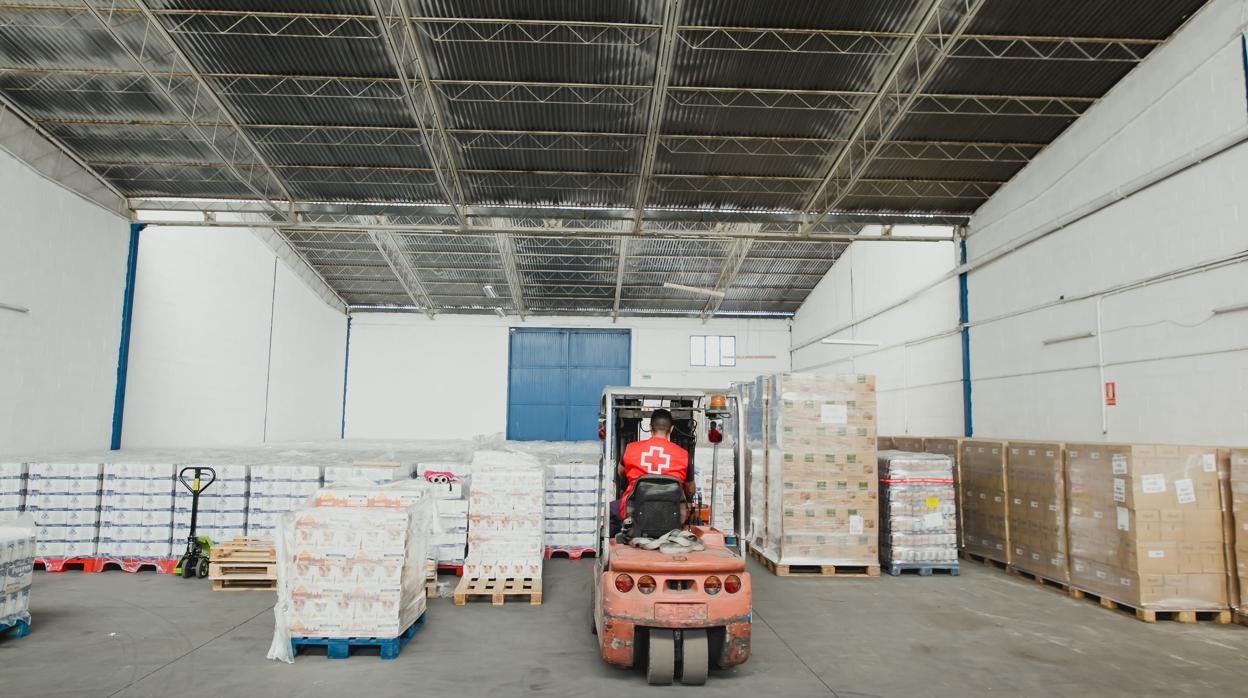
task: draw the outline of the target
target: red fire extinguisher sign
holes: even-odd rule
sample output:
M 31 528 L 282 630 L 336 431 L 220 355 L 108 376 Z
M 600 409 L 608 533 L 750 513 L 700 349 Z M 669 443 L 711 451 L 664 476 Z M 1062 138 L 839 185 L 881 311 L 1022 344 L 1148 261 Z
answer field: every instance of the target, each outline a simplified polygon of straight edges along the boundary
M 1108 406 L 1114 406 L 1117 404 L 1116 397 L 1116 382 L 1105 382 L 1104 386 L 1105 400 L 1105 404 Z

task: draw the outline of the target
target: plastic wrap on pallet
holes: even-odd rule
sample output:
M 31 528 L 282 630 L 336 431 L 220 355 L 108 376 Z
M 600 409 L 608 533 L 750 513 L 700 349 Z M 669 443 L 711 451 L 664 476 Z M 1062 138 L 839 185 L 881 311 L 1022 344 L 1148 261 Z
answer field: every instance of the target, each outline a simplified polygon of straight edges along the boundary
M 1154 445 L 1066 444 L 1071 585 L 1124 604 L 1149 610 L 1225 610 L 1228 606 L 1224 524 L 1217 450 L 1212 448 Z
M 760 376 L 749 390 L 746 419 L 751 478 L 749 512 L 751 539 L 764 556 L 779 564 L 814 565 L 879 565 L 878 480 L 876 469 L 875 385 L 874 376 L 799 374 Z
M 321 487 L 322 469 L 317 465 L 252 465 L 246 525 L 248 537 L 271 538 L 281 515 L 296 510 Z
M 422 481 L 405 481 L 375 487 L 373 494 L 361 498 L 372 506 L 350 506 L 343 498 L 317 496 L 305 507 L 281 517 L 274 539 L 278 563 L 278 578 L 274 636 L 267 658 L 292 662 L 291 637 L 398 637 L 426 610 L 426 562 L 437 524 L 436 500 Z
M 28 470 L 26 508 L 33 518 L 37 528 L 36 557 L 55 559 L 81 557 L 94 557 L 97 551 L 102 464 L 31 463 Z
M 469 547 L 463 575 L 469 578 L 541 578 L 544 555 L 543 540 L 544 531 L 545 473 L 541 463 L 533 457 L 523 454 L 498 451 L 479 451 L 473 455 L 472 468 L 473 477 L 469 497 Z
M 599 477 L 599 467 L 597 463 L 550 463 L 545 466 L 544 544 L 546 548 L 565 550 L 581 549 L 594 547 L 595 532 L 597 528 L 597 513 Z
M 409 479 L 410 474 L 397 463 L 390 465 L 361 465 L 339 466 L 325 466 L 323 473 L 323 480 L 326 485 L 339 482 L 357 482 L 362 481 L 374 484 L 383 484 L 399 480 Z
M 29 624 L 31 618 L 29 613 L 31 588 L 33 579 L 33 564 L 36 553 L 36 528 L 33 518 L 29 513 L 13 518 L 0 519 L 0 629 L 21 622 Z
M 12 518 L 24 510 L 27 485 L 27 467 L 25 463 L 13 462 L 0 462 L 0 519 Z
M 110 463 L 103 466 L 99 540 L 97 555 L 106 561 L 119 563 L 124 559 L 157 560 L 171 558 L 173 531 L 175 466 L 171 464 L 142 464 Z
M 948 456 L 890 450 L 878 453 L 880 485 L 880 512 L 881 522 L 880 561 L 885 564 L 949 564 L 957 561 L 956 500 L 953 484 L 952 461 Z

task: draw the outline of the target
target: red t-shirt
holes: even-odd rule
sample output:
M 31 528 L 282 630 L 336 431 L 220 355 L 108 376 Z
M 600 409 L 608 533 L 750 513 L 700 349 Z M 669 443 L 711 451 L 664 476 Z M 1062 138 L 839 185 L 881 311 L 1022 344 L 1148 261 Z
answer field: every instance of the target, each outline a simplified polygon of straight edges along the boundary
M 644 475 L 663 475 L 676 478 L 683 483 L 687 477 L 689 462 L 689 457 L 686 450 L 669 440 L 659 437 L 653 437 L 647 440 L 631 442 L 626 448 L 623 457 L 624 473 L 628 484 L 625 492 L 621 499 L 620 511 L 623 518 L 626 508 L 626 501 L 637 480 Z

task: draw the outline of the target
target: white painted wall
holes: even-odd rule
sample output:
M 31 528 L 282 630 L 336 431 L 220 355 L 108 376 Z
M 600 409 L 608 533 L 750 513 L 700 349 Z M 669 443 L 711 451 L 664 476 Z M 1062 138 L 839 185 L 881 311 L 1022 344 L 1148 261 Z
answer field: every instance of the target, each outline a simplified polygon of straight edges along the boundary
M 340 437 L 346 316 L 327 306 L 247 228 L 204 228 L 149 225 L 141 235 L 123 441 L 125 447 L 232 445 L 298 439 L 325 439 Z
M 613 325 L 608 318 L 528 318 L 524 323 L 512 318 L 465 316 L 441 316 L 433 320 L 418 315 L 373 313 L 353 315 L 346 411 L 347 438 L 462 438 L 506 432 L 509 327 L 625 328 L 632 331 L 631 367 L 634 385 L 714 388 L 761 374 L 789 370 L 789 323 L 785 320 L 714 320 L 704 324 L 697 320 L 626 318 Z M 736 368 L 689 367 L 689 336 L 706 334 L 735 335 L 738 355 L 772 355 L 775 359 L 741 359 Z
M 958 333 L 958 281 L 950 279 L 910 301 L 882 313 L 877 312 L 907 299 L 956 267 L 956 250 L 952 242 L 862 242 L 854 242 L 810 295 L 793 319 L 793 370 L 823 373 L 865 373 L 877 376 L 878 425 L 881 435 L 962 435 L 961 347 Z M 897 227 L 894 234 L 950 237 L 950 228 Z M 878 342 L 878 347 L 821 344 L 820 339 L 829 336 L 836 339 Z M 878 227 L 865 229 L 863 236 L 879 235 Z
M 0 152 L 0 281 L 0 303 L 31 308 L 26 314 L 0 309 L 0 452 L 31 452 L 55 448 L 108 448 L 110 438 L 129 234 L 129 223 L 43 178 L 6 153 Z
M 1118 406 L 1106 408 L 1107 428 L 1102 429 L 1101 372 L 1096 338 L 1044 346 L 1044 340 L 1096 330 L 1098 298 L 1104 291 L 1200 263 L 1248 253 L 1248 145 L 1240 145 L 973 271 L 969 276 L 975 434 L 995 437 L 1228 444 L 1248 444 L 1248 313 L 1212 315 L 1214 307 L 1248 303 L 1248 265 L 1242 257 L 1237 264 L 1102 297 L 1101 314 L 1105 380 L 1117 383 Z M 1165 46 L 1160 48 L 981 208 L 972 221 L 967 253 L 972 263 L 1021 240 L 1098 197 L 1115 190 L 1188 153 L 1248 127 L 1241 34 L 1248 11 L 1246 0 L 1214 0 Z

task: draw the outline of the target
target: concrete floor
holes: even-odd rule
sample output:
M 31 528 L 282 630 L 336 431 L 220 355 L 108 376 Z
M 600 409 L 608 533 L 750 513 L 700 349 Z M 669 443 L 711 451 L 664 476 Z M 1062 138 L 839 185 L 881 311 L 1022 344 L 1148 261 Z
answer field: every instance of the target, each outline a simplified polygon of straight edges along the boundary
M 33 630 L 27 638 L 0 640 L 0 695 L 7 697 L 50 696 L 368 696 L 619 696 L 687 692 L 701 696 L 955 696 L 988 694 L 1051 696 L 1248 695 L 1248 627 L 1146 623 L 1068 598 L 977 565 L 965 564 L 962 577 L 909 577 L 874 580 L 776 578 L 754 565 L 755 609 L 753 657 L 744 667 L 715 673 L 705 688 L 648 688 L 642 676 L 602 664 L 586 625 L 590 563 L 555 560 L 547 566 L 543 606 L 474 604 L 456 609 L 447 598 L 431 602 L 428 623 L 395 662 L 362 655 L 342 662 L 302 654 L 292 666 L 263 659 L 272 635 L 271 593 L 211 593 L 207 581 L 185 581 L 151 573 L 37 574 L 32 604 Z

